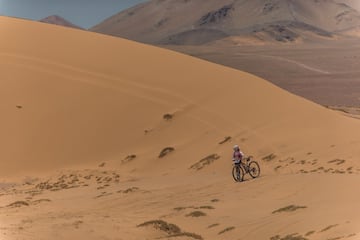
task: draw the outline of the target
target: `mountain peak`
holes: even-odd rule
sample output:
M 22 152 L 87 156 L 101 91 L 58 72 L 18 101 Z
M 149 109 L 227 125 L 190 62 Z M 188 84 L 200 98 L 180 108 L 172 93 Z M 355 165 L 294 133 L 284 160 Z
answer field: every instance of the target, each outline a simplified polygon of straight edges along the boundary
M 74 24 L 60 16 L 56 15 L 52 15 L 50 16 L 49 16 L 40 20 L 40 22 L 52 24 L 61 26 L 74 28 L 81 29 L 83 29 L 82 28 Z

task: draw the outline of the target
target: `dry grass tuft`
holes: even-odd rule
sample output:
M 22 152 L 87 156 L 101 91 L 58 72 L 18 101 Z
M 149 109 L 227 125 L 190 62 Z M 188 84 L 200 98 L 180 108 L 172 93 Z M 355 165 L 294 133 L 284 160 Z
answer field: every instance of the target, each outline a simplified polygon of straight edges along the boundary
M 220 225 L 219 223 L 214 223 L 216 224 L 212 224 L 208 226 L 208 228 L 212 228 Z
M 233 230 L 236 228 L 232 226 L 233 227 L 228 227 L 218 233 L 218 235 L 220 235 Z
M 100 164 L 99 163 L 99 167 L 105 167 L 106 163 L 104 162 Z
M 164 114 L 163 117 L 164 120 L 168 121 L 173 119 L 173 115 L 168 113 L 166 114 Z
M 220 145 L 225 143 L 231 140 L 232 138 L 229 136 L 228 136 L 224 138 L 225 139 L 218 143 L 220 144 Z
M 8 205 L 6 206 L 8 207 L 16 207 L 29 206 L 29 203 L 25 201 L 17 201 L 12 203 Z
M 199 235 L 194 233 L 184 232 L 176 225 L 174 224 L 168 223 L 162 220 L 151 220 L 153 221 L 148 221 L 141 224 L 136 227 L 142 227 L 151 226 L 155 228 L 168 234 L 167 238 L 178 237 L 187 237 L 200 240 L 203 240 L 202 236 Z
M 271 237 L 270 240 L 308 240 L 308 239 L 302 236 L 297 234 L 298 233 L 293 233 L 295 234 L 291 234 L 284 237 L 282 237 L 278 235 Z
M 200 170 L 208 165 L 209 165 L 220 158 L 220 156 L 216 154 L 212 154 L 202 159 L 198 162 L 194 164 L 190 167 L 190 169 L 199 170 Z
M 346 160 L 340 159 L 335 159 L 327 162 L 329 163 L 333 163 L 337 165 L 340 165 L 346 162 Z
M 266 161 L 270 161 L 276 158 L 277 156 L 274 154 L 272 153 L 262 158 L 262 160 Z
M 339 225 L 337 224 L 333 224 L 335 225 L 330 225 L 320 231 L 320 232 L 324 232 L 330 230 L 330 229 L 335 227 Z
M 295 211 L 299 209 L 303 209 L 308 207 L 304 206 L 298 206 L 294 205 L 290 205 L 285 207 L 284 207 L 276 210 L 272 212 L 273 214 L 277 213 L 286 212 L 291 212 Z
M 206 216 L 206 213 L 199 211 L 194 211 L 186 215 L 188 217 L 201 217 Z
M 339 240 L 345 238 L 345 236 L 341 236 L 337 237 L 329 238 L 326 240 Z
M 136 227 L 143 227 L 150 226 L 154 227 L 154 228 L 162 231 L 165 232 L 170 235 L 177 234 L 181 233 L 181 230 L 177 225 L 168 223 L 162 220 L 151 220 L 153 221 L 148 221 L 141 224 Z
M 137 156 L 134 154 L 130 155 L 128 155 L 124 160 L 123 158 L 122 163 L 127 163 L 133 161 Z
M 199 209 L 211 209 L 209 210 L 216 209 L 212 206 L 200 206 Z
M 279 165 L 275 167 L 274 170 L 277 171 L 281 168 L 282 168 L 282 165 Z
M 197 209 L 195 210 L 200 209 L 206 209 L 210 210 L 215 209 L 213 206 L 211 206 L 205 205 L 207 206 L 194 207 L 196 206 L 181 207 L 177 207 L 172 210 L 179 211 L 180 211 L 188 209 Z
M 175 208 L 174 209 L 174 210 L 179 211 L 185 210 L 187 208 L 185 207 L 177 207 Z
M 200 240 L 203 240 L 202 236 L 198 235 L 198 234 L 186 232 L 183 232 L 181 233 L 168 236 L 171 238 L 172 237 L 187 237 Z
M 127 189 L 121 192 L 124 193 L 125 193 L 125 194 L 134 192 L 139 191 L 139 188 L 137 187 L 132 187 Z
M 165 157 L 165 156 L 174 151 L 176 150 L 172 147 L 167 147 L 163 149 L 160 153 L 158 157 L 161 158 Z
M 32 204 L 40 204 L 44 202 L 51 202 L 51 200 L 49 199 L 40 199 L 33 201 Z

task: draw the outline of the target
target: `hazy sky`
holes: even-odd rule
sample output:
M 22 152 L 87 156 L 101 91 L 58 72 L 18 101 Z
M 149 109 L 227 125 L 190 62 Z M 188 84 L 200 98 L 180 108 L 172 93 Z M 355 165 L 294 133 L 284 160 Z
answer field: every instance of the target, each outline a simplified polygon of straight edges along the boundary
M 11 16 L 39 20 L 50 15 L 58 15 L 83 28 L 89 28 L 100 22 L 106 18 L 122 10 L 147 0 L 0 0 L 0 15 Z

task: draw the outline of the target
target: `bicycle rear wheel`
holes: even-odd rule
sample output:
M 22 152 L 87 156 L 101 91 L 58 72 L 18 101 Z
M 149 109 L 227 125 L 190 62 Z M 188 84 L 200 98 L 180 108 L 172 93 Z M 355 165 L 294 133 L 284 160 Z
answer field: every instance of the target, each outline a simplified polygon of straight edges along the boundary
M 244 174 L 243 169 L 239 166 L 234 166 L 232 170 L 232 175 L 235 181 L 240 182 L 243 180 Z
M 259 176 L 260 174 L 260 167 L 258 163 L 254 161 L 253 161 L 249 163 L 249 173 L 252 178 L 255 178 Z

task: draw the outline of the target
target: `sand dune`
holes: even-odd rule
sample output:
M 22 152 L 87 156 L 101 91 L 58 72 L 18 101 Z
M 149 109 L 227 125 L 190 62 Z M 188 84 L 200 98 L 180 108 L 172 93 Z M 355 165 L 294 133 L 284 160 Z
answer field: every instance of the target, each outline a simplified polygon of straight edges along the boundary
M 175 239 L 284 239 L 290 235 L 299 239 L 327 239 L 337 237 L 356 239 L 360 219 L 356 209 L 360 194 L 353 190 L 359 178 L 359 162 L 360 122 L 288 93 L 255 76 L 170 51 L 108 36 L 22 20 L 0 17 L 0 29 L 4 32 L 0 49 L 0 63 L 2 77 L 0 91 L 2 120 L 0 141 L 1 175 L 4 181 L 17 177 L 14 185 L 2 187 L 0 202 L 1 236 L 10 239 L 153 239 L 160 237 Z M 261 164 L 262 172 L 261 178 L 236 184 L 231 179 L 231 147 L 238 142 L 245 152 L 252 155 Z

